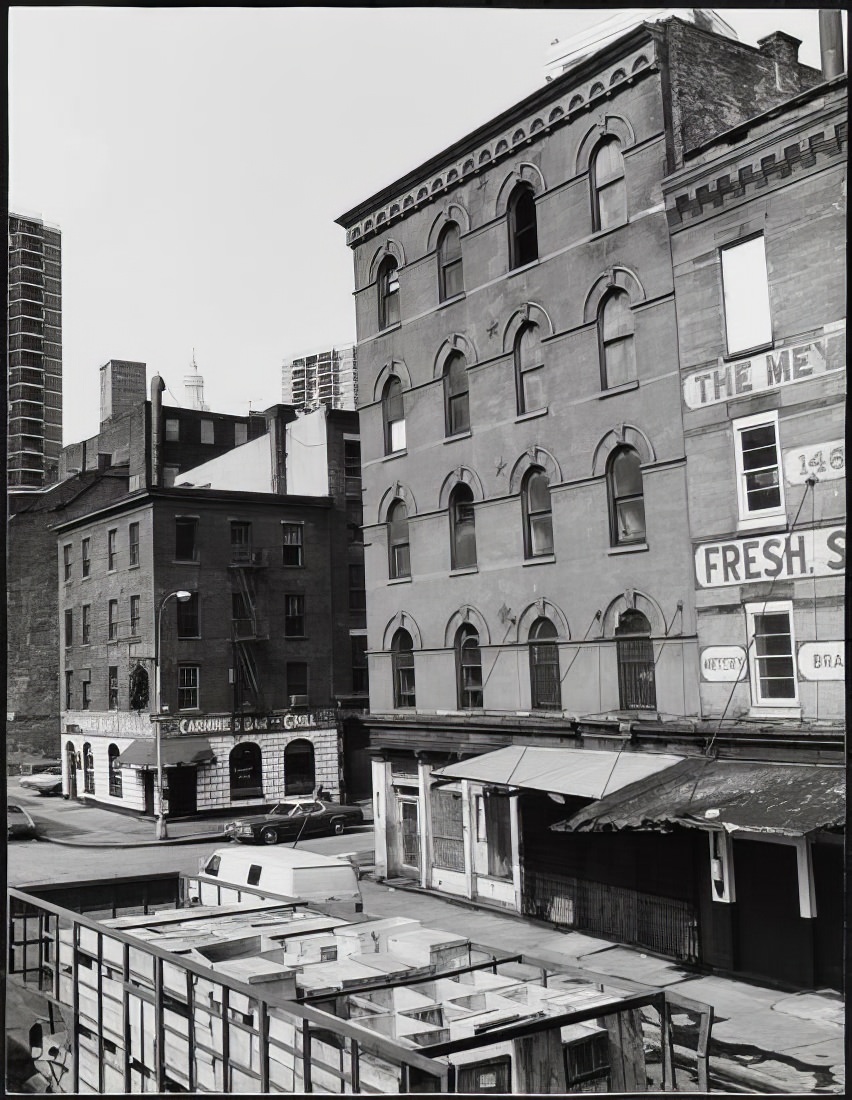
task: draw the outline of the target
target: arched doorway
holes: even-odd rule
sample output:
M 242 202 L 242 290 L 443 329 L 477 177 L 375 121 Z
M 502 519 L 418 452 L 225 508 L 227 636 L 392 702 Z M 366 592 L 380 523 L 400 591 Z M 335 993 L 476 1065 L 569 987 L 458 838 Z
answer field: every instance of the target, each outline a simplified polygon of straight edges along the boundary
M 71 799 L 76 799 L 78 795 L 77 788 L 77 759 L 76 750 L 73 742 L 69 740 L 66 744 L 67 774 L 68 772 L 68 786 L 67 797 Z
M 314 745 L 306 739 L 297 739 L 287 745 L 285 751 L 285 795 L 300 795 L 313 793 L 316 784 Z
M 230 797 L 232 801 L 251 798 L 259 798 L 263 796 L 262 775 L 262 760 L 260 747 L 254 742 L 246 742 L 236 745 L 229 754 Z

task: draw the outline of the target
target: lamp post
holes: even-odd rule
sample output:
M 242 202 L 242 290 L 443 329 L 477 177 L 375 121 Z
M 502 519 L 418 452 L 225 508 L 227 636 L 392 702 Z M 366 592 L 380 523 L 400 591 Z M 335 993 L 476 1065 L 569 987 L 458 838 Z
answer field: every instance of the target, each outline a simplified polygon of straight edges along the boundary
M 167 831 L 163 803 L 163 772 L 160 724 L 161 706 L 161 672 L 160 667 L 162 614 L 166 604 L 171 598 L 175 598 L 180 602 L 187 602 L 193 594 L 185 590 L 177 590 L 164 595 L 157 608 L 155 627 L 156 642 L 155 655 L 155 735 L 158 803 L 156 825 L 156 837 L 159 841 L 167 838 Z

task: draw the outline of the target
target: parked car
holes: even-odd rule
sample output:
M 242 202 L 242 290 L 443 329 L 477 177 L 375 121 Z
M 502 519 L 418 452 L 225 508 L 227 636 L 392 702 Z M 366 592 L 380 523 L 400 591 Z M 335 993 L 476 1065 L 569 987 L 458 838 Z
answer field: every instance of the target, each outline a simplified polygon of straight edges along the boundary
M 23 807 L 13 804 L 7 804 L 7 839 L 18 838 L 30 838 L 36 836 L 36 826 L 30 815 Z
M 61 767 L 52 767 L 44 771 L 21 777 L 19 781 L 21 786 L 42 795 L 62 794 L 62 771 Z
M 224 831 L 244 843 L 276 844 L 281 841 L 310 836 L 330 834 L 342 834 L 346 828 L 363 824 L 363 812 L 359 806 L 349 806 L 310 798 L 285 800 L 274 806 L 268 813 L 244 817 L 228 824 Z

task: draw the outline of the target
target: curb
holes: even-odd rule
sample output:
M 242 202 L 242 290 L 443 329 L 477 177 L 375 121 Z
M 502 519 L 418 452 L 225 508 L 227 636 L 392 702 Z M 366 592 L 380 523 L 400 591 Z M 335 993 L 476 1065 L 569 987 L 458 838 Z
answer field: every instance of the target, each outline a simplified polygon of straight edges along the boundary
M 68 839 L 55 837 L 41 836 L 37 838 L 40 842 L 45 842 L 64 846 L 99 849 L 122 849 L 151 847 L 156 848 L 161 848 L 165 846 L 207 842 L 221 840 L 226 842 L 230 839 L 223 833 L 210 834 L 206 833 L 200 833 L 187 836 L 175 837 L 159 840 L 127 841 L 123 842 L 93 841 L 77 838 Z

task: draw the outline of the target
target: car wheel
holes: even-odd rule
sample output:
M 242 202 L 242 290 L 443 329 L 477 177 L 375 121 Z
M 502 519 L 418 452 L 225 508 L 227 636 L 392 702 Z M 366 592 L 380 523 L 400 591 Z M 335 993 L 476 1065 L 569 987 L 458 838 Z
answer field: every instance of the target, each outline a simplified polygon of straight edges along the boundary
M 344 821 L 338 819 L 331 823 L 331 831 L 333 835 L 342 835 L 345 830 L 345 825 Z
M 274 845 L 278 843 L 279 839 L 277 831 L 271 828 L 264 828 L 261 834 L 261 839 L 264 844 L 270 845 Z

